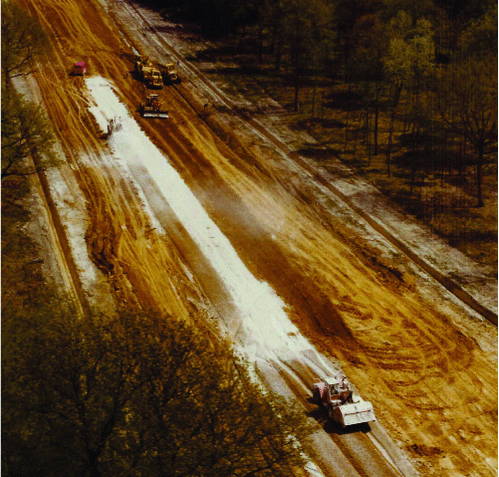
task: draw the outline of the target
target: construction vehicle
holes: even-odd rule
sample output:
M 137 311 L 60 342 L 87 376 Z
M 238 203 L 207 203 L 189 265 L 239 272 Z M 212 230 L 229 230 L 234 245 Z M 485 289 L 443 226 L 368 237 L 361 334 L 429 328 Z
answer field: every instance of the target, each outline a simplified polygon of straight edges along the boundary
M 162 76 L 160 72 L 157 68 L 149 67 L 144 67 L 143 70 L 143 80 L 147 87 L 152 88 L 163 89 L 163 83 Z
M 330 418 L 344 427 L 352 425 L 376 421 L 372 404 L 368 401 L 364 401 L 353 389 L 351 384 L 344 375 L 338 375 L 336 376 L 326 377 L 314 384 L 313 394 L 314 400 L 326 410 Z
M 151 88 L 163 89 L 163 81 L 161 72 L 151 63 L 149 59 L 145 59 L 137 55 L 135 65 L 135 72 L 139 80 L 143 81 L 146 86 Z
M 175 83 L 179 83 L 180 81 L 176 67 L 175 63 L 171 62 L 169 63 L 168 63 L 162 67 L 163 79 L 164 82 Z
M 86 74 L 87 68 L 86 63 L 84 62 L 76 62 L 74 65 L 73 70 L 73 74 L 77 76 L 82 76 Z
M 162 104 L 159 100 L 158 94 L 152 94 L 146 97 L 146 102 L 140 104 L 140 112 L 143 118 L 161 118 L 166 119 L 170 116 L 167 110 L 163 108 Z

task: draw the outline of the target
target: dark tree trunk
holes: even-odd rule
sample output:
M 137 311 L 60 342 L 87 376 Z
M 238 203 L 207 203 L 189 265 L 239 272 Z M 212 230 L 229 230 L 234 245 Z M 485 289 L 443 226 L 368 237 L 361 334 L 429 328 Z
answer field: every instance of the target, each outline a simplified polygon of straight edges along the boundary
M 259 64 L 262 64 L 263 60 L 263 28 L 260 24 L 260 26 L 258 30 L 259 48 L 258 51 L 258 60 Z
M 392 145 L 393 137 L 393 133 L 395 117 L 396 109 L 399 103 L 403 85 L 396 85 L 394 94 L 393 103 L 390 122 L 388 144 L 386 158 L 387 169 L 387 173 L 388 177 L 391 177 L 391 169 L 390 165 Z
M 313 90 L 312 107 L 312 117 L 315 118 L 315 108 L 316 92 L 317 74 L 317 72 L 316 71 L 314 78 Z
M 484 154 L 482 144 L 478 148 L 478 159 L 476 169 L 477 191 L 478 207 L 484 207 L 484 203 L 482 193 L 482 176 L 483 156 Z
M 376 156 L 378 153 L 378 136 L 379 114 L 379 104 L 380 88 L 376 86 L 376 92 L 374 118 L 374 149 L 373 154 Z
M 294 84 L 295 93 L 294 96 L 294 110 L 296 113 L 299 109 L 299 98 L 300 80 L 298 66 L 298 61 L 296 61 L 295 71 Z
M 91 477 L 101 477 L 101 473 L 99 469 L 99 454 L 101 453 L 90 451 L 92 450 L 88 450 L 87 454 L 88 456 L 90 467 L 90 473 Z

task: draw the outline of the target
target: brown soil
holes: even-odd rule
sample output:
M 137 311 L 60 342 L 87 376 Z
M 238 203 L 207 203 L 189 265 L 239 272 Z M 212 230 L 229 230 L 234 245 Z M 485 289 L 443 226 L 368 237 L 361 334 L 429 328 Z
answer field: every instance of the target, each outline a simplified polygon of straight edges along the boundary
M 415 216 L 454 247 L 478 262 L 494 267 L 497 274 L 497 236 L 498 232 L 497 181 L 497 153 L 485 157 L 483 188 L 484 207 L 477 208 L 476 187 L 473 168 L 469 166 L 467 170 L 445 170 L 443 181 L 441 169 L 423 174 L 418 170 L 413 185 L 409 168 L 402 167 L 400 160 L 408 149 L 401 144 L 399 132 L 407 128 L 406 115 L 411 100 L 404 91 L 395 116 L 395 130 L 391 158 L 391 176 L 387 176 L 386 153 L 390 120 L 389 97 L 382 97 L 379 119 L 378 154 L 374 155 L 374 132 L 367 134 L 365 124 L 365 108 L 359 99 L 348 91 L 353 87 L 327 78 L 315 78 L 303 77 L 300 92 L 300 110 L 294 111 L 294 82 L 291 74 L 281 71 L 277 74 L 265 54 L 262 63 L 257 63 L 255 50 L 248 46 L 255 39 L 249 30 L 244 37 L 225 38 L 212 42 L 200 42 L 194 58 L 205 65 L 212 61 L 214 68 L 203 67 L 210 72 L 210 77 L 225 85 L 226 89 L 254 102 L 253 114 L 279 114 L 282 120 L 291 130 L 307 132 L 317 143 L 302 141 L 296 146 L 304 156 L 313 160 L 325 170 L 334 169 L 337 158 L 375 186 L 409 214 Z M 472 156 L 472 147 L 466 145 L 468 157 Z M 370 122 L 373 129 L 374 112 L 370 111 Z M 274 101 L 271 107 L 267 102 L 270 96 Z M 463 146 L 455 143 L 456 150 Z M 279 110 L 278 105 L 286 106 Z
M 379 421 L 418 464 L 421 475 L 450 477 L 463 475 L 490 476 L 497 474 L 497 363 L 452 321 L 452 313 L 464 314 L 450 305 L 448 316 L 417 292 L 413 279 L 404 280 L 373 261 L 360 257 L 352 243 L 358 241 L 345 224 L 325 216 L 306 189 L 295 189 L 293 173 L 279 166 L 259 143 L 241 134 L 236 137 L 223 122 L 207 121 L 188 81 L 177 87 L 165 88 L 161 94 L 173 113 L 169 121 L 136 119 L 153 141 L 164 151 L 255 276 L 268 282 L 288 305 L 291 319 L 323 350 L 336 358 L 362 395 L 374 402 Z M 216 296 L 215 284 L 199 274 L 192 281 L 183 265 L 196 251 L 172 216 L 169 236 L 160 235 L 151 225 L 134 188 L 122 176 L 118 168 L 99 163 L 97 153 L 106 153 L 106 143 L 87 109 L 82 79 L 67 74 L 76 60 L 89 61 L 92 73 L 111 79 L 124 102 L 133 112 L 144 98 L 143 86 L 130 76 L 132 51 L 97 1 L 57 0 L 24 0 L 20 3 L 40 18 L 54 45 L 54 57 L 36 76 L 44 100 L 74 176 L 86 200 L 89 219 L 86 241 L 93 261 L 110 280 L 118 304 L 151 307 L 183 317 L 204 316 L 205 293 L 214 303 Z M 482 322 L 481 327 L 495 334 L 493 326 Z

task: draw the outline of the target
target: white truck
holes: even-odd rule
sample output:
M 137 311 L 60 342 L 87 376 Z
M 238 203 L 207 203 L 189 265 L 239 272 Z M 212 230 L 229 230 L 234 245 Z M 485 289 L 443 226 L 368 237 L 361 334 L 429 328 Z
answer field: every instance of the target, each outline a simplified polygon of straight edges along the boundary
M 354 391 L 352 386 L 344 375 L 335 375 L 337 376 L 326 377 L 314 384 L 313 395 L 315 401 L 320 405 L 327 410 L 329 417 L 340 424 L 344 427 L 374 421 L 376 421 L 372 405 L 369 401 L 365 401 Z

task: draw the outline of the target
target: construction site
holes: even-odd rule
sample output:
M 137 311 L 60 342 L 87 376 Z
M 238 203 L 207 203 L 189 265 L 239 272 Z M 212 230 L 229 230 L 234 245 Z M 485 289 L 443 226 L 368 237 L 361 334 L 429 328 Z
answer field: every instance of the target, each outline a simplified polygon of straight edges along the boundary
M 46 172 L 47 185 L 38 186 L 51 232 L 45 239 L 52 252 L 43 265 L 80 303 L 82 316 L 89 306 L 104 313 L 119 304 L 154 309 L 186 320 L 195 315 L 212 324 L 215 333 L 222 332 L 258 373 L 266 387 L 298 403 L 316 425 L 310 468 L 296 475 L 335 477 L 494 477 L 497 473 L 497 284 L 481 267 L 390 206 L 377 190 L 349 173 L 339 162 L 337 177 L 328 176 L 296 151 L 297 137 L 278 126 L 279 117 L 256 118 L 242 111 L 244 104 L 211 81 L 196 64 L 185 59 L 193 45 L 174 32 L 178 26 L 130 0 L 18 0 L 29 13 L 38 19 L 52 42 L 53 58 L 20 86 L 44 107 L 57 135 L 57 150 L 64 164 Z

